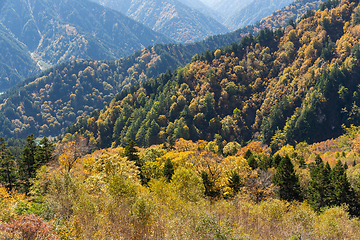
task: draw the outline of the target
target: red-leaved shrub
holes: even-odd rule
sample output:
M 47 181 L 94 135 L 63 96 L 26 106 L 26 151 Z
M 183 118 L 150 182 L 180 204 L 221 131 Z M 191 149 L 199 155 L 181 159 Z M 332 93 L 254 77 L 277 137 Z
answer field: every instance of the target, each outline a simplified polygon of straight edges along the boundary
M 29 240 L 55 240 L 59 239 L 52 230 L 52 226 L 39 217 L 32 215 L 22 215 L 8 223 L 4 224 L 0 224 L 0 239 L 5 240 L 12 240 L 16 239 Z

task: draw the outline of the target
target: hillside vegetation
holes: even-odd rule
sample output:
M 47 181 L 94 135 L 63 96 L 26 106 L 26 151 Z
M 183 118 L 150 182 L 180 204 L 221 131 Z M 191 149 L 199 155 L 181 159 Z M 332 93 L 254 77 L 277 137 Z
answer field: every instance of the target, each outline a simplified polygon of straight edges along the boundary
M 44 138 L 41 145 L 34 144 L 33 137 L 29 136 L 23 150 L 23 156 L 20 160 L 21 168 L 17 169 L 5 142 L 0 138 L 2 163 L 6 161 L 12 168 L 6 171 L 13 176 L 20 174 L 21 180 L 16 181 L 12 178 L 0 178 L 0 213 L 0 234 L 12 239 L 16 236 L 31 236 L 46 239 L 101 239 L 105 238 L 148 239 L 242 239 L 358 239 L 360 230 L 359 213 L 359 172 L 360 166 L 357 162 L 359 155 L 359 127 L 346 128 L 346 134 L 337 139 L 310 145 L 301 142 L 295 146 L 285 146 L 273 155 L 270 150 L 259 142 L 253 142 L 243 148 L 235 142 L 228 143 L 224 148 L 224 156 L 213 152 L 212 143 L 204 141 L 193 142 L 181 139 L 168 146 L 154 145 L 148 148 L 137 148 L 130 139 L 125 147 L 103 149 L 86 154 L 92 147 L 83 137 L 67 134 L 62 142 L 58 142 L 55 149 Z M 29 179 L 27 167 L 31 163 L 28 152 L 35 153 L 32 161 L 37 164 L 30 171 L 33 177 Z M 5 165 L 1 164 L 0 170 L 5 173 Z M 53 151 L 55 158 L 47 158 Z
M 173 44 L 165 45 L 160 44 L 141 50 L 130 56 L 116 61 L 77 60 L 61 64 L 44 72 L 38 76 L 30 78 L 19 84 L 0 96 L 1 101 L 0 108 L 0 129 L 1 135 L 7 138 L 23 138 L 32 133 L 38 136 L 55 136 L 63 132 L 68 125 L 75 122 L 80 116 L 84 117 L 89 116 L 92 111 L 97 108 L 101 109 L 119 92 L 124 88 L 128 88 L 132 85 L 145 81 L 150 77 L 154 77 L 168 69 L 173 69 L 190 61 L 194 53 L 209 48 L 216 48 L 232 40 L 219 37 L 185 46 Z

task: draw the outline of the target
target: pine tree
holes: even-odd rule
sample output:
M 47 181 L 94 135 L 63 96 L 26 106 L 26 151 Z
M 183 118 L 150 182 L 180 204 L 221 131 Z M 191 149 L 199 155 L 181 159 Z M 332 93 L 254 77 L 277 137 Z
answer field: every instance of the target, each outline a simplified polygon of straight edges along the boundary
M 169 148 L 170 150 L 174 150 L 175 148 L 175 138 L 173 137 L 172 136 L 169 140 Z
M 258 164 L 257 161 L 253 155 L 251 155 L 247 160 L 248 164 L 253 170 L 257 168 L 258 168 Z
M 323 161 L 319 155 L 315 159 L 315 164 L 310 169 L 310 175 L 311 179 L 309 183 L 308 192 L 308 202 L 314 209 L 318 211 L 322 208 L 330 204 L 330 198 L 332 190 L 332 187 L 330 183 L 330 175 L 331 169 L 328 163 L 324 166 Z
M 214 199 L 220 195 L 220 191 L 215 188 L 215 184 L 210 178 L 207 172 L 203 171 L 201 174 L 201 177 L 203 181 L 203 184 L 205 188 L 205 192 L 204 194 L 212 199 Z
M 253 155 L 251 151 L 250 150 L 249 148 L 244 155 L 245 160 L 246 159 L 250 159 L 248 158 Z
M 271 168 L 272 162 L 272 158 L 270 157 L 268 157 L 264 155 L 262 156 L 261 156 L 259 160 L 258 167 L 262 170 L 268 170 L 266 169 Z
M 359 216 L 360 212 L 360 206 L 358 201 L 358 197 L 351 186 L 349 181 L 348 181 L 345 169 L 342 164 L 340 160 L 339 160 L 336 165 L 331 172 L 330 177 L 333 190 L 333 194 L 331 200 L 331 204 L 336 205 L 338 206 L 343 204 L 347 204 L 349 208 L 349 213 L 356 216 Z
M 19 164 L 19 173 L 21 182 L 23 189 L 27 194 L 28 192 L 31 184 L 30 183 L 30 179 L 35 177 L 36 171 L 36 163 L 37 153 L 38 147 L 34 140 L 35 140 L 35 138 L 33 134 L 32 134 L 27 137 L 27 141 L 23 149 L 23 153 Z
M 234 171 L 230 177 L 229 180 L 228 185 L 232 190 L 235 195 L 240 191 L 240 189 L 242 186 L 243 185 L 240 179 L 240 177 L 237 172 Z
M 332 170 L 330 176 L 331 180 L 331 184 L 333 188 L 333 192 L 331 200 L 331 204 L 339 206 L 344 203 L 348 203 L 348 204 L 352 201 L 354 197 L 354 193 L 352 188 L 348 180 L 346 175 L 345 170 L 340 160 L 339 159 L 336 165 Z
M 167 182 L 170 182 L 174 173 L 174 166 L 171 160 L 169 159 L 167 159 L 164 166 L 163 171 L 163 173 L 167 180 Z
M 5 186 L 7 190 L 12 191 L 15 186 L 17 177 L 16 174 L 15 160 L 11 152 L 7 146 L 7 144 L 4 138 L 0 136 L 0 182 Z
M 145 144 L 145 139 L 146 131 L 144 125 L 142 125 L 138 131 L 135 137 L 135 140 L 139 147 L 140 146 L 144 146 Z
M 139 150 L 135 149 L 135 143 L 132 139 L 128 139 L 125 148 L 125 155 L 129 161 L 131 161 L 135 162 L 136 166 L 141 167 L 142 165 L 139 160 L 139 157 L 137 153 L 138 151 Z
M 141 162 L 139 157 L 137 153 L 138 151 L 139 150 L 135 149 L 135 143 L 132 139 L 128 139 L 125 148 L 125 155 L 129 161 L 131 161 L 135 162 L 135 164 L 139 169 L 140 173 L 139 176 L 142 184 L 145 185 L 148 183 L 149 179 L 145 177 L 142 171 L 142 169 L 143 163 Z
M 53 160 L 54 159 L 53 154 L 54 148 L 54 144 L 45 137 L 40 141 L 37 152 L 37 156 L 35 165 L 36 169 L 37 169 Z
M 273 167 L 277 168 L 279 165 L 282 159 L 280 155 L 278 154 L 277 154 L 273 157 L 272 166 Z
M 285 156 L 281 161 L 278 167 L 275 175 L 273 180 L 275 184 L 279 187 L 279 194 L 281 199 L 289 201 L 296 200 L 302 201 L 302 195 L 299 181 L 298 177 L 295 172 L 294 167 L 289 157 Z

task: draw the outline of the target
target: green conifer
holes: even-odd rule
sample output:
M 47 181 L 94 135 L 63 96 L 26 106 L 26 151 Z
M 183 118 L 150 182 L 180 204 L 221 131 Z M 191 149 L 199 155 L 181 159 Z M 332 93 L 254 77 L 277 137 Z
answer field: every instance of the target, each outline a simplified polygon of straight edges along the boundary
M 309 183 L 308 192 L 308 201 L 313 208 L 318 211 L 325 206 L 329 205 L 330 198 L 332 190 L 330 183 L 330 176 L 331 169 L 329 164 L 324 165 L 323 161 L 319 155 L 315 159 L 315 164 L 310 169 L 310 175 L 311 179 Z
M 330 175 L 332 188 L 333 188 L 333 192 L 331 200 L 331 204 L 334 205 L 340 206 L 342 204 L 346 203 L 350 203 L 354 196 L 353 190 L 348 180 L 346 175 L 345 170 L 340 160 L 339 159 L 336 165 L 332 170 Z
M 36 173 L 36 163 L 38 147 L 36 143 L 35 142 L 35 138 L 33 134 L 32 134 L 27 137 L 25 145 L 23 149 L 23 153 L 19 164 L 19 173 L 22 187 L 24 192 L 28 193 L 31 183 L 30 184 L 30 179 L 35 177 Z
M 257 168 L 258 168 L 258 163 L 254 156 L 252 154 L 247 160 L 248 164 L 253 170 Z
M 280 155 L 278 154 L 277 154 L 273 157 L 272 166 L 273 167 L 277 168 L 279 165 L 282 159 Z
M 48 138 L 44 137 L 40 142 L 38 147 L 37 150 L 37 158 L 34 160 L 36 161 L 35 164 L 36 169 L 37 169 L 53 160 L 54 159 L 53 155 L 54 145 Z
M 7 146 L 7 144 L 4 138 L 0 136 L 0 183 L 5 186 L 7 190 L 12 191 L 15 186 L 17 177 L 16 174 L 15 160 L 11 152 Z
M 139 160 L 139 157 L 137 153 L 138 151 L 139 150 L 135 149 L 135 143 L 132 139 L 128 139 L 125 148 L 125 155 L 129 161 L 131 161 L 135 162 L 136 166 L 141 167 L 142 165 Z
M 148 183 L 149 179 L 145 177 L 142 171 L 143 163 L 144 162 L 141 162 L 139 157 L 137 153 L 138 151 L 135 147 L 135 143 L 132 139 L 128 139 L 125 148 L 125 155 L 129 161 L 133 161 L 138 168 L 140 172 L 139 176 L 142 184 L 145 185 Z
M 249 159 L 250 156 L 252 156 L 252 151 L 251 153 L 250 149 L 248 149 L 245 154 L 244 157 L 245 159 Z
M 163 173 L 167 180 L 167 182 L 170 182 L 174 173 L 174 166 L 171 160 L 169 159 L 167 159 L 164 166 L 163 171 Z
M 294 169 L 294 167 L 289 157 L 285 156 L 281 161 L 278 167 L 275 175 L 273 180 L 275 184 L 279 187 L 279 194 L 281 199 L 289 201 L 296 200 L 302 201 L 302 195 L 299 180 Z
M 175 148 L 175 138 L 174 137 L 170 137 L 169 142 L 169 148 L 170 150 L 174 150 Z
M 234 171 L 230 177 L 229 180 L 228 185 L 232 190 L 234 194 L 237 194 L 240 190 L 240 189 L 242 186 L 243 185 L 240 179 L 240 177 L 237 172 Z
M 201 174 L 201 177 L 203 181 L 203 184 L 205 188 L 205 196 L 210 197 L 212 199 L 214 199 L 220 195 L 220 191 L 219 191 L 215 188 L 215 184 L 210 178 L 207 172 L 203 171 Z

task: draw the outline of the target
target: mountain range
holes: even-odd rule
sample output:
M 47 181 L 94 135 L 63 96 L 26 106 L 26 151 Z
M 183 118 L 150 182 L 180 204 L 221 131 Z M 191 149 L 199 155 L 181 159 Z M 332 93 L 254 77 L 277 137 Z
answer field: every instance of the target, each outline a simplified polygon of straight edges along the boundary
M 210 16 L 201 12 L 197 9 L 204 7 L 207 9 L 201 2 L 195 1 L 190 7 L 177 0 L 126 0 L 122 1 L 110 0 L 95 0 L 99 3 L 117 10 L 125 14 L 133 19 L 142 23 L 148 26 L 154 30 L 163 34 L 179 42 L 185 43 L 197 41 L 200 41 L 209 36 L 228 32 L 228 29 Z M 185 3 L 190 4 L 190 1 Z
M 223 21 L 227 19 L 227 18 L 245 7 L 253 1 L 254 0 L 206 0 L 208 1 L 203 1 L 203 3 L 212 9 L 219 13 L 223 20 Z
M 9 63 L 14 72 L 17 72 L 17 78 L 12 78 L 12 83 L 19 81 L 22 77 L 27 77 L 39 69 L 44 69 L 62 62 L 82 58 L 91 58 L 96 60 L 115 59 L 131 54 L 137 50 L 159 42 L 164 43 L 174 41 L 158 33 L 118 12 L 86 0 L 53 1 L 37 0 L 16 0 L 12 1 L 6 0 L 2 5 L 0 11 L 0 20 L 3 29 L 1 37 L 5 40 L 11 38 L 12 48 L 21 53 L 17 59 L 18 64 Z M 4 73 L 9 71 L 3 63 L 0 72 Z M 1 86 L 5 86 L 6 79 L 1 81 Z M 16 52 L 11 51 L 12 56 L 17 56 Z
M 285 0 L 277 1 L 269 0 L 271 1 L 257 0 L 222 0 L 224 1 L 216 0 L 204 0 L 202 2 L 218 14 L 213 14 L 214 18 L 220 22 L 231 31 L 239 29 L 249 25 L 257 25 L 257 22 L 269 16 L 273 13 L 285 10 L 287 11 L 292 10 L 299 10 L 299 16 L 302 16 L 305 12 L 300 9 L 312 10 L 316 10 L 319 6 L 325 0 L 300 0 Z M 282 26 L 285 24 L 280 24 L 274 27 Z M 294 20 L 297 20 L 296 15 Z
M 231 30 L 235 30 L 242 27 L 253 24 L 265 17 L 282 8 L 288 5 L 295 0 L 271 0 L 267 1 L 259 0 L 254 0 L 244 7 L 234 13 L 224 21 L 224 25 L 228 27 L 230 31 Z

